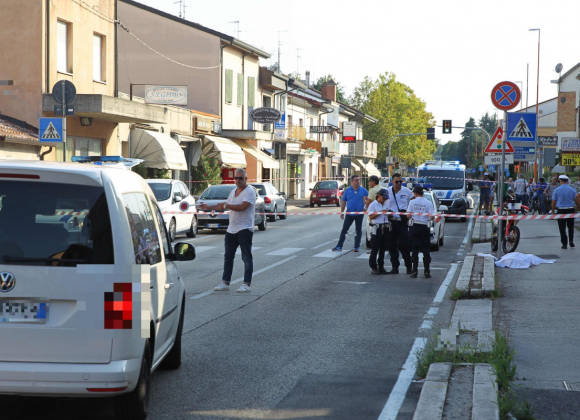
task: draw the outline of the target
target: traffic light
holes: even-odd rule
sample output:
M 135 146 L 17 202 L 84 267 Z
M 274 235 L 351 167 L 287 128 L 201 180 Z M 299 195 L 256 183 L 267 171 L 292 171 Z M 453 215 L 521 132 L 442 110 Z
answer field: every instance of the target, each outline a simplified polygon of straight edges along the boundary
M 434 127 L 430 127 L 428 128 L 427 129 L 427 139 L 430 140 L 435 140 L 435 129 Z
M 443 134 L 451 134 L 452 132 L 452 121 L 450 120 L 443 120 Z

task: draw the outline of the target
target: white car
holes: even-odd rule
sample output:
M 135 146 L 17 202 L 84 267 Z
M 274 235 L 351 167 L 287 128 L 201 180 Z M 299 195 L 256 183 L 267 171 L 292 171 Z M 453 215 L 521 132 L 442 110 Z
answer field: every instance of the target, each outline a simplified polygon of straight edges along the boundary
M 435 194 L 429 190 L 424 190 L 424 198 L 425 198 L 432 202 L 437 215 L 431 224 L 430 229 L 430 233 L 431 249 L 437 251 L 444 243 L 444 239 L 445 217 L 441 217 L 441 213 L 445 213 L 448 209 L 446 205 L 441 205 Z
M 114 397 L 116 419 L 142 419 L 146 418 L 151 372 L 159 366 L 176 369 L 181 364 L 181 339 L 186 290 L 174 262 L 195 259 L 195 250 L 191 244 L 179 243 L 172 247 L 155 197 L 145 180 L 119 163 L 58 163 L 54 162 L 5 160 L 0 162 L 0 344 L 0 395 L 68 397 Z
M 178 233 L 186 233 L 188 237 L 192 238 L 196 236 L 198 228 L 196 213 L 196 203 L 194 198 L 187 187 L 182 181 L 169 179 L 146 179 L 147 182 L 153 191 L 163 215 L 166 227 L 172 243 Z

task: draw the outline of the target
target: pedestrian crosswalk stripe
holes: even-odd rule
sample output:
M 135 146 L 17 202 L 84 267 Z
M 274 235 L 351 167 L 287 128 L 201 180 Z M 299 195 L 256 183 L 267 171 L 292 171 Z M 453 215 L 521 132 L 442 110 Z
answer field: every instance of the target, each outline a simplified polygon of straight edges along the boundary
M 313 257 L 320 258 L 336 258 L 346 253 L 346 251 L 337 251 L 327 250 L 320 253 L 314 255 Z
M 54 126 L 52 122 L 49 122 L 49 124 L 44 132 L 41 137 L 42 139 L 51 140 L 60 140 L 61 136 L 60 135 Z
M 197 245 L 195 248 L 196 254 L 199 254 L 216 248 L 216 246 L 210 246 Z
M 526 122 L 522 116 L 519 121 L 514 128 L 511 133 L 509 137 L 512 138 L 533 138 L 533 135 Z
M 286 256 L 294 254 L 299 252 L 300 251 L 304 250 L 304 248 L 282 248 L 268 253 L 265 255 L 278 256 Z
M 252 252 L 253 252 L 262 248 L 263 247 L 253 246 L 252 247 Z M 236 252 L 236 255 L 241 255 L 241 250 L 239 247 Z

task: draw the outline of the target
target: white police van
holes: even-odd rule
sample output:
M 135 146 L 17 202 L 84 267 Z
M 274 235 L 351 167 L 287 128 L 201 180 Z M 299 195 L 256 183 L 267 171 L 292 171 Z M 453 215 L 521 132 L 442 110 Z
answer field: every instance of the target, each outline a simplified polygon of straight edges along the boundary
M 468 187 L 466 183 L 466 166 L 457 161 L 440 161 L 430 160 L 418 166 L 417 171 L 418 182 L 431 189 L 438 199 L 440 203 L 448 208 L 447 212 L 451 214 L 466 214 L 469 207 L 467 199 L 467 193 Z M 466 217 L 461 219 L 465 221 Z
M 123 165 L 124 158 L 92 158 L 96 164 L 13 161 L 0 161 L 0 394 L 77 397 L 114 397 L 116 416 L 123 419 L 142 419 L 146 417 L 151 372 L 159 366 L 174 369 L 180 366 L 185 289 L 174 262 L 195 259 L 195 249 L 189 244 L 179 243 L 172 247 L 155 196 L 146 182 Z

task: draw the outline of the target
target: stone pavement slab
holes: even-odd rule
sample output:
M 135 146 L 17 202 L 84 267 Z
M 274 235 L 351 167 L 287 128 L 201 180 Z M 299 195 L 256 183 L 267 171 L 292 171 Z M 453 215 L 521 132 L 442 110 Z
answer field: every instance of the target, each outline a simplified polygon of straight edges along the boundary
M 452 328 L 457 328 L 465 330 L 478 331 L 487 331 L 492 329 L 492 301 L 488 299 L 476 299 L 472 300 L 458 300 L 452 317 L 451 324 Z

